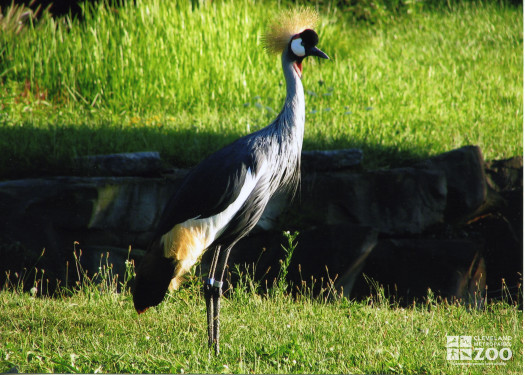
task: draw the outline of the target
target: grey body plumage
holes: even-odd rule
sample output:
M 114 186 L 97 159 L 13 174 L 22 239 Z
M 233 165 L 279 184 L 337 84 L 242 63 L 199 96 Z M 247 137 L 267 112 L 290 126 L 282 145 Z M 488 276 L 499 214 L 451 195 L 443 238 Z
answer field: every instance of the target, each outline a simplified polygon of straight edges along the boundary
M 271 195 L 278 189 L 286 189 L 294 193 L 300 178 L 300 159 L 304 130 L 305 109 L 303 87 L 300 79 L 294 72 L 288 54 L 283 54 L 282 62 L 287 88 L 287 93 L 284 107 L 274 121 L 264 128 L 241 138 L 214 153 L 204 160 L 192 170 L 179 190 L 165 209 L 160 221 L 161 225 L 157 231 L 157 235 L 163 235 L 176 224 L 198 216 L 208 217 L 224 210 L 236 197 L 244 180 L 248 167 L 257 175 L 265 161 L 272 164 L 272 168 L 264 174 L 251 195 L 235 217 L 233 221 L 250 221 L 234 232 L 248 232 L 255 225 Z M 247 211 L 256 210 L 250 214 L 250 220 L 245 219 Z M 215 242 L 224 245 L 222 239 L 218 238 Z M 229 227 L 235 227 L 232 222 Z
M 281 57 L 287 92 L 283 109 L 272 123 L 260 130 L 239 139 L 209 156 L 189 172 L 179 189 L 169 202 L 161 216 L 154 240 L 137 269 L 133 296 L 135 307 L 139 313 L 161 302 L 169 286 L 176 288 L 185 272 L 194 264 L 206 249 L 213 252 L 213 258 L 208 278 L 204 287 L 207 305 L 209 344 L 214 344 L 217 354 L 219 350 L 219 315 L 222 281 L 231 248 L 256 225 L 272 195 L 279 190 L 286 190 L 292 194 L 296 191 L 300 178 L 300 159 L 304 131 L 305 111 L 304 93 L 301 80 L 303 59 L 310 55 L 328 58 L 325 54 L 316 48 L 317 36 L 313 30 L 308 29 L 294 35 L 283 51 Z

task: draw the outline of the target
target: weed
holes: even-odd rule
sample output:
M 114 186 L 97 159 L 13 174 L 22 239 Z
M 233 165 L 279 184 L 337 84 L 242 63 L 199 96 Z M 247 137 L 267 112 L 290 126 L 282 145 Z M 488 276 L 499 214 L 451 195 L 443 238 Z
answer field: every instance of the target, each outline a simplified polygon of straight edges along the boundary
M 285 254 L 285 258 L 280 260 L 279 261 L 280 267 L 279 272 L 277 278 L 274 283 L 273 291 L 271 292 L 283 295 L 287 293 L 289 285 L 287 279 L 288 271 L 291 261 L 293 254 L 298 243 L 296 240 L 299 234 L 296 230 L 293 234 L 286 230 L 283 234 L 287 241 L 287 245 L 280 245 Z

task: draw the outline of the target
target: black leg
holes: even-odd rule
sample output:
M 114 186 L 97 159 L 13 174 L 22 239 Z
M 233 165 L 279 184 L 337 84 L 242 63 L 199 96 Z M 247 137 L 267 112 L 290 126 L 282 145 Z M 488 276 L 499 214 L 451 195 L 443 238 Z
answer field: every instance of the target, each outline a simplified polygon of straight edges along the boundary
M 214 313 L 214 305 L 212 293 L 212 286 L 208 284 L 204 284 L 204 293 L 206 304 L 207 313 L 208 335 L 208 345 L 210 349 L 213 344 L 214 340 L 214 323 L 213 319 Z
M 205 281 L 204 289 L 204 293 L 206 301 L 208 330 L 208 341 L 209 347 L 214 346 L 215 348 L 215 353 L 218 355 L 220 351 L 219 343 L 220 327 L 220 298 L 222 294 L 222 288 L 223 280 L 231 247 L 221 253 L 219 245 L 215 249 L 208 277 Z M 216 279 L 216 275 L 220 275 L 218 279 Z
M 220 351 L 219 345 L 220 327 L 220 298 L 222 295 L 222 286 L 228 259 L 230 254 L 231 246 L 225 250 L 226 251 L 219 255 L 219 259 L 216 270 L 219 273 L 220 277 L 219 279 L 215 281 L 215 287 L 213 293 L 214 306 L 213 315 L 213 329 L 213 333 L 215 344 L 215 353 L 218 355 Z
M 214 279 L 216 271 L 217 263 L 219 256 L 220 250 L 220 246 L 216 246 L 214 250 L 212 261 L 210 267 L 208 278 L 206 279 L 203 287 L 206 304 L 207 313 L 208 335 L 208 344 L 210 348 L 216 341 L 215 335 L 216 331 L 215 327 L 216 305 L 215 289 L 214 285 Z
M 219 260 L 221 260 L 218 265 L 218 270 L 220 270 L 220 279 L 219 279 L 222 283 L 223 277 L 224 279 L 225 271 L 227 266 L 227 262 L 229 257 L 230 252 L 232 247 L 228 247 L 230 248 L 227 248 L 223 255 L 223 257 Z
M 204 287 L 204 292 L 206 301 L 208 330 L 208 343 L 209 347 L 215 346 L 215 350 L 216 354 L 219 354 L 219 327 L 220 323 L 219 319 L 220 307 L 220 299 L 222 292 L 222 282 L 217 281 L 212 278 L 208 278 Z
M 215 349 L 215 354 L 218 355 L 219 353 L 219 342 L 220 322 L 219 318 L 220 310 L 220 298 L 222 294 L 222 284 L 221 286 L 213 288 L 212 301 L 214 302 L 213 319 L 213 334 Z

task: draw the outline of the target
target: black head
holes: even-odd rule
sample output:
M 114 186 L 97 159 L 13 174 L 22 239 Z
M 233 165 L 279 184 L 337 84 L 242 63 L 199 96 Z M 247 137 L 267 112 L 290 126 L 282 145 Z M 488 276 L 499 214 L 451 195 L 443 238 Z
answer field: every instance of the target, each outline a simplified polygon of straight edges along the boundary
M 135 281 L 132 292 L 135 309 L 139 314 L 146 311 L 149 307 L 158 305 L 163 300 L 174 273 L 175 266 L 172 260 L 150 252 L 146 254 L 137 268 Z
M 313 29 L 307 29 L 302 32 L 295 35 L 292 39 L 289 44 L 289 50 L 292 56 L 294 56 L 297 61 L 300 62 L 307 56 L 317 56 L 326 59 L 330 59 L 327 55 L 315 46 L 318 44 L 319 38 L 317 34 Z

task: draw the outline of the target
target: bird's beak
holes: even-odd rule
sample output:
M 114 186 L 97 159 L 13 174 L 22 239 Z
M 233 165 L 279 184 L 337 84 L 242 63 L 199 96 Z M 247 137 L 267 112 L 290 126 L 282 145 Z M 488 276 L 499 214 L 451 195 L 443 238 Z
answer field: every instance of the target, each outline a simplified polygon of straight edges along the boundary
M 142 309 L 140 308 L 136 308 L 136 310 L 139 315 L 147 311 L 148 309 L 148 307 Z
M 316 56 L 325 59 L 329 59 L 329 57 L 322 51 L 316 47 L 313 47 L 309 49 L 307 54 L 310 56 Z

